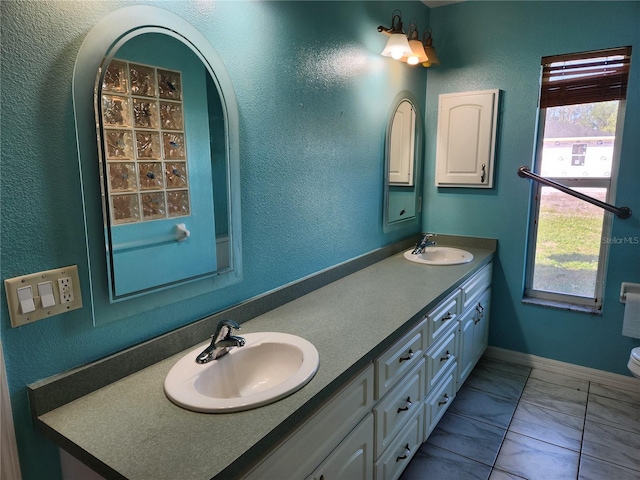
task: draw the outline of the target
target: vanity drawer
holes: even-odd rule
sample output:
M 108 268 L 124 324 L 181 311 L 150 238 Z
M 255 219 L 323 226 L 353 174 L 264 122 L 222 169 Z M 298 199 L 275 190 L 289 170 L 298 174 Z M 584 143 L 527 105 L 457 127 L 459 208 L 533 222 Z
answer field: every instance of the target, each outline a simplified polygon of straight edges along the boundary
M 456 389 L 455 372 L 456 364 L 454 363 L 447 371 L 443 379 L 437 385 L 425 401 L 425 435 L 424 440 L 426 440 L 444 414 L 455 397 Z
M 379 357 L 375 360 L 376 378 L 376 400 L 380 399 L 407 373 L 419 362 L 423 356 L 424 327 L 427 321 L 423 319 L 421 322 L 388 349 Z
M 455 322 L 436 344 L 431 347 L 427 352 L 427 374 L 426 393 L 430 393 L 450 366 L 457 361 L 457 351 L 456 334 L 458 330 L 458 326 Z
M 461 296 L 461 290 L 458 289 L 443 301 L 427 315 L 428 330 L 428 337 L 425 349 L 434 344 L 438 339 L 451 325 L 455 323 L 457 317 L 460 312 Z
M 370 411 L 373 404 L 373 368 L 371 365 L 323 405 L 310 419 L 270 452 L 260 463 L 243 478 L 254 480 L 285 478 L 306 478 Z
M 423 358 L 419 363 L 403 380 L 402 384 L 393 389 L 373 410 L 376 424 L 375 458 L 379 457 L 415 411 L 421 409 L 423 405 L 425 377 L 425 359 Z
M 461 287 L 463 299 L 461 311 L 465 311 L 467 307 L 472 304 L 475 300 L 486 288 L 490 286 L 492 278 L 492 261 L 479 271 L 471 278 L 464 283 Z
M 419 447 L 422 443 L 424 423 L 424 409 L 420 408 L 414 413 L 400 433 L 393 441 L 385 451 L 383 455 L 375 462 L 375 480 L 396 480 L 402 473 Z

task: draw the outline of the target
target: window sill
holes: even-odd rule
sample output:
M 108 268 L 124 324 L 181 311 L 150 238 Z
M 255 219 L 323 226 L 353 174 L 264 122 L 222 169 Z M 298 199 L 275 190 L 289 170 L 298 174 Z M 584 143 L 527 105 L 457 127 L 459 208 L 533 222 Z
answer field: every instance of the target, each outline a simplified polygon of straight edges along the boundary
M 594 306 L 592 307 L 584 305 L 579 305 L 570 303 L 537 298 L 525 297 L 521 300 L 523 304 L 527 304 L 553 308 L 595 315 L 602 315 L 602 310 L 601 306 Z

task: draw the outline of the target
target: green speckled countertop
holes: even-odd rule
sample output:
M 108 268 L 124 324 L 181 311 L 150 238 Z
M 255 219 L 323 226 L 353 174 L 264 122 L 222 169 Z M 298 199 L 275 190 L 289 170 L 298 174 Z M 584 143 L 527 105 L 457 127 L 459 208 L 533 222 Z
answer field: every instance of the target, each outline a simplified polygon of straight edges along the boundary
M 495 248 L 480 248 L 464 245 L 475 257 L 471 263 L 444 267 L 418 264 L 405 260 L 400 253 L 385 259 L 285 304 L 242 325 L 242 332 L 277 331 L 298 335 L 312 342 L 320 354 L 320 368 L 310 383 L 296 393 L 273 404 L 245 412 L 222 414 L 202 414 L 185 410 L 168 401 L 163 391 L 163 381 L 173 364 L 189 350 L 168 358 L 38 417 L 42 430 L 64 447 L 83 451 L 82 456 L 109 477 L 135 479 L 209 479 L 217 475 L 227 478 L 245 470 L 255 459 L 307 416 L 341 385 L 367 365 L 423 315 L 476 270 L 492 258 Z

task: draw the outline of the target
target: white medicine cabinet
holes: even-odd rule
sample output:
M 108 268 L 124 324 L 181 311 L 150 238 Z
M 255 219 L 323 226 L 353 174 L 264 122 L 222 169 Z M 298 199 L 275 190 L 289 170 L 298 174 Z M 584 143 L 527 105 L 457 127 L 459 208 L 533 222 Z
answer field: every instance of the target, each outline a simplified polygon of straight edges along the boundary
M 494 166 L 499 99 L 499 89 L 490 90 L 444 94 L 439 96 L 436 161 L 436 187 L 458 187 L 493 188 Z

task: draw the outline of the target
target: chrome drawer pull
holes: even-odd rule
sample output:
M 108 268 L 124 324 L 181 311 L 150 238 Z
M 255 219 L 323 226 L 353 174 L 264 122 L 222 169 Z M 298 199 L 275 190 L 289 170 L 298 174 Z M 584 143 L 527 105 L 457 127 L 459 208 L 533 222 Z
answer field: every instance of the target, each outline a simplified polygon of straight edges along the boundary
M 396 462 L 397 462 L 401 460 L 407 459 L 409 454 L 411 454 L 411 451 L 409 447 L 409 446 L 408 442 L 405 447 L 405 449 L 406 453 L 404 455 L 396 457 Z
M 444 397 L 444 401 L 439 402 L 438 405 L 441 406 L 447 404 L 449 402 L 449 398 L 448 394 L 445 393 Z
M 452 314 L 449 312 L 447 312 L 447 314 L 441 318 L 442 323 L 443 322 L 451 319 L 452 318 Z
M 408 354 L 406 357 L 400 357 L 399 360 L 400 363 L 404 361 L 410 360 L 414 355 L 414 351 L 413 353 L 412 349 L 409 349 Z
M 443 361 L 449 360 L 451 357 L 452 356 L 448 350 L 447 351 L 445 356 L 440 358 L 441 363 Z
M 406 404 L 405 407 L 399 408 L 397 409 L 397 413 L 399 413 L 403 411 L 407 411 L 412 404 L 412 403 L 409 396 L 406 400 Z

